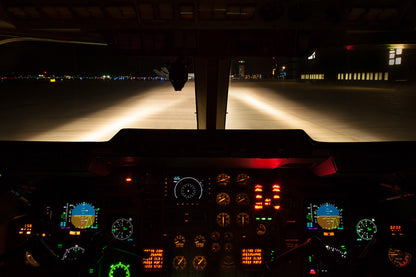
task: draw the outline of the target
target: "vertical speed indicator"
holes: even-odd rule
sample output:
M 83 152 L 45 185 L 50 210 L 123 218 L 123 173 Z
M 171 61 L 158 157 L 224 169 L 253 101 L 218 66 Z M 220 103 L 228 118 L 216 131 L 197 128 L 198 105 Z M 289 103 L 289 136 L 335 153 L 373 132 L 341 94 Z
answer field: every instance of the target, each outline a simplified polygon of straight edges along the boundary
M 370 219 L 364 218 L 366 219 L 362 219 L 357 223 L 356 228 L 356 232 L 359 237 L 363 240 L 372 240 L 377 232 L 377 227 L 375 223 L 374 219 Z
M 111 230 L 113 237 L 118 240 L 125 240 L 129 239 L 132 235 L 134 230 L 133 225 L 131 221 L 131 219 L 119 218 L 113 222 Z

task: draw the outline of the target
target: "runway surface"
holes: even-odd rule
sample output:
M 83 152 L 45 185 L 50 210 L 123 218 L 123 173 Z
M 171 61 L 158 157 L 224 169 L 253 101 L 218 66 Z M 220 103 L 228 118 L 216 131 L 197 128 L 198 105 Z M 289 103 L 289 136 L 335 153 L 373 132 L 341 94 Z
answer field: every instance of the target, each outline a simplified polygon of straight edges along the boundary
M 65 81 L 53 84 L 26 81 L 18 83 L 0 83 L 1 96 L 0 111 L 2 128 L 0 132 L 0 140 L 61 141 L 107 141 L 123 128 L 166 129 L 197 129 L 194 84 L 190 80 L 181 92 L 174 92 L 169 82 L 119 81 Z M 347 85 L 309 84 L 293 82 L 261 81 L 232 81 L 230 85 L 226 129 L 303 129 L 314 139 L 319 141 L 340 142 L 373 141 L 395 141 L 416 140 L 416 129 L 414 125 L 416 121 L 416 89 L 407 85 L 394 86 L 390 85 L 374 87 L 351 84 Z

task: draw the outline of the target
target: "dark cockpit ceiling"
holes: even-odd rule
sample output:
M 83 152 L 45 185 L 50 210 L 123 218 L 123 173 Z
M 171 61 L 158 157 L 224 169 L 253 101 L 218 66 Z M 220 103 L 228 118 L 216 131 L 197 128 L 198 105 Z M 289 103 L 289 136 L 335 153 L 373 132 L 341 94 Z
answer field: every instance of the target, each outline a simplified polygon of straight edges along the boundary
M 147 55 L 202 55 L 213 54 L 218 56 L 269 55 L 295 55 L 304 54 L 319 45 L 335 45 L 377 43 L 393 43 L 413 38 L 415 23 L 414 17 L 415 7 L 413 1 L 372 1 L 364 0 L 343 2 L 323 1 L 227 1 L 83 1 L 72 0 L 63 2 L 27 0 L 23 1 L 5 0 L 0 7 L 0 27 L 4 36 L 19 37 L 44 38 L 104 43 L 120 50 L 140 52 Z

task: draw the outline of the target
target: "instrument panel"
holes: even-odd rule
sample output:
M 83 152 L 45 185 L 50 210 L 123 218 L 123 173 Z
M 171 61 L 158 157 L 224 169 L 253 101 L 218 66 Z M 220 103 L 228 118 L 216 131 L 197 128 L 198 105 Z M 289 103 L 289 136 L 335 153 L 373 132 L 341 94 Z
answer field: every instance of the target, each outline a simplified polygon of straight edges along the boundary
M 357 197 L 351 201 L 354 192 L 344 190 L 342 179 L 322 179 L 300 170 L 229 170 L 219 171 L 194 169 L 157 170 L 153 169 L 136 174 L 122 172 L 114 176 L 97 179 L 95 186 L 101 186 L 101 190 L 83 194 L 82 186 L 79 191 L 79 201 L 66 200 L 55 205 L 60 212 L 58 220 L 51 220 L 56 228 L 46 238 L 61 261 L 67 264 L 76 265 L 89 258 L 91 251 L 89 243 L 102 235 L 107 244 L 100 251 L 100 255 L 90 267 L 91 276 L 132 276 L 145 272 L 151 272 L 160 276 L 185 276 L 196 274 L 210 275 L 223 273 L 250 276 L 256 276 L 268 267 L 275 268 L 276 272 L 291 270 L 299 273 L 295 276 L 312 275 L 324 275 L 332 269 L 322 263 L 325 259 L 317 254 L 321 252 L 320 247 L 344 266 L 369 259 L 376 253 L 394 270 L 405 270 L 414 266 L 413 250 L 396 243 L 409 236 L 405 225 L 379 220 L 376 202 L 370 202 L 364 197 Z M 302 255 L 289 255 L 290 265 L 280 269 L 280 258 L 301 247 Z M 373 245 L 387 235 L 390 243 L 383 251 L 376 251 Z M 130 182 L 119 182 L 118 192 L 106 185 L 118 180 L 126 180 L 125 174 Z M 310 239 L 315 240 L 315 245 L 306 247 L 302 246 Z M 310 191 L 312 187 L 324 187 L 326 191 L 320 190 Z M 19 231 L 25 235 L 28 229 L 27 224 Z

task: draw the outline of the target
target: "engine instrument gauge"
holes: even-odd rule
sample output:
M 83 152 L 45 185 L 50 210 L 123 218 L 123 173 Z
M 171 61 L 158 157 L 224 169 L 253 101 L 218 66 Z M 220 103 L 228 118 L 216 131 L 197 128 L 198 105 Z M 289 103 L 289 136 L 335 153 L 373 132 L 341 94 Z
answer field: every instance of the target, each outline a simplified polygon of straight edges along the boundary
M 225 227 L 229 225 L 230 223 L 230 215 L 226 213 L 219 213 L 216 218 L 216 220 L 217 224 L 221 227 Z
M 397 249 L 389 248 L 388 252 L 388 256 L 389 260 L 395 267 L 400 268 L 406 267 L 411 262 L 412 258 L 412 254 L 408 252 L 401 250 Z
M 130 269 L 130 265 L 126 264 L 121 263 L 123 262 L 119 262 L 119 263 L 111 265 L 110 268 L 109 275 L 107 276 L 112 277 L 118 276 L 123 277 L 129 277 L 131 276 Z
M 224 173 L 219 174 L 216 178 L 216 183 L 219 185 L 226 186 L 230 183 L 230 179 L 231 179 L 229 175 Z
M 232 240 L 234 236 L 233 237 L 233 233 L 229 232 L 225 232 L 224 235 L 224 240 L 226 241 L 230 241 Z
M 205 257 L 203 256 L 195 256 L 192 262 L 194 269 L 198 271 L 203 271 L 205 268 L 207 264 L 207 261 Z
M 185 244 L 186 240 L 184 236 L 182 235 L 176 235 L 174 239 L 174 243 L 177 248 L 183 248 Z
M 230 197 L 228 193 L 222 192 L 220 193 L 218 193 L 216 197 L 216 203 L 220 206 L 225 206 L 229 205 L 231 200 L 230 201 Z
M 256 228 L 256 233 L 258 236 L 262 236 L 266 234 L 267 230 L 266 226 L 262 223 L 260 224 L 258 224 Z
M 179 200 L 189 202 L 197 201 L 201 199 L 203 194 L 203 188 L 202 183 L 198 180 L 192 177 L 186 177 L 176 180 L 174 180 L 175 185 L 174 190 L 174 197 Z
M 238 214 L 236 219 L 237 223 L 240 227 L 246 227 L 249 223 L 250 219 L 248 218 L 250 218 L 248 214 L 244 212 L 242 212 Z
M 244 193 L 239 193 L 236 197 L 236 204 L 243 206 L 244 206 L 248 205 L 250 201 L 249 198 L 248 194 Z
M 74 246 L 67 249 L 66 249 L 63 255 L 62 260 L 69 261 L 75 261 L 79 260 L 82 255 L 84 254 L 85 250 L 85 249 L 77 245 Z
M 244 173 L 241 173 L 237 175 L 236 179 L 236 183 L 240 185 L 247 185 L 250 178 L 249 175 L 248 175 Z
M 187 262 L 186 258 L 183 256 L 175 256 L 173 260 L 173 268 L 176 270 L 184 270 L 186 268 Z
M 224 247 L 225 251 L 230 252 L 231 252 L 233 248 L 232 243 L 228 242 L 226 243 L 225 243 Z
M 119 240 L 126 240 L 130 238 L 132 236 L 133 232 L 133 227 L 132 220 L 130 219 L 120 218 L 116 220 L 115 220 L 111 227 L 113 237 Z
M 356 232 L 361 239 L 364 240 L 370 240 L 374 238 L 374 236 L 377 232 L 377 227 L 374 219 L 370 219 L 364 218 L 366 219 L 362 219 L 357 223 L 356 228 Z
M 205 246 L 206 240 L 204 236 L 202 235 L 197 235 L 194 239 L 195 247 L 199 248 L 203 248 Z
M 211 250 L 215 253 L 219 252 L 221 250 L 221 246 L 218 242 L 214 242 L 211 246 Z
M 220 234 L 218 231 L 214 231 L 211 235 L 211 239 L 214 241 L 219 241 L 221 235 Z

